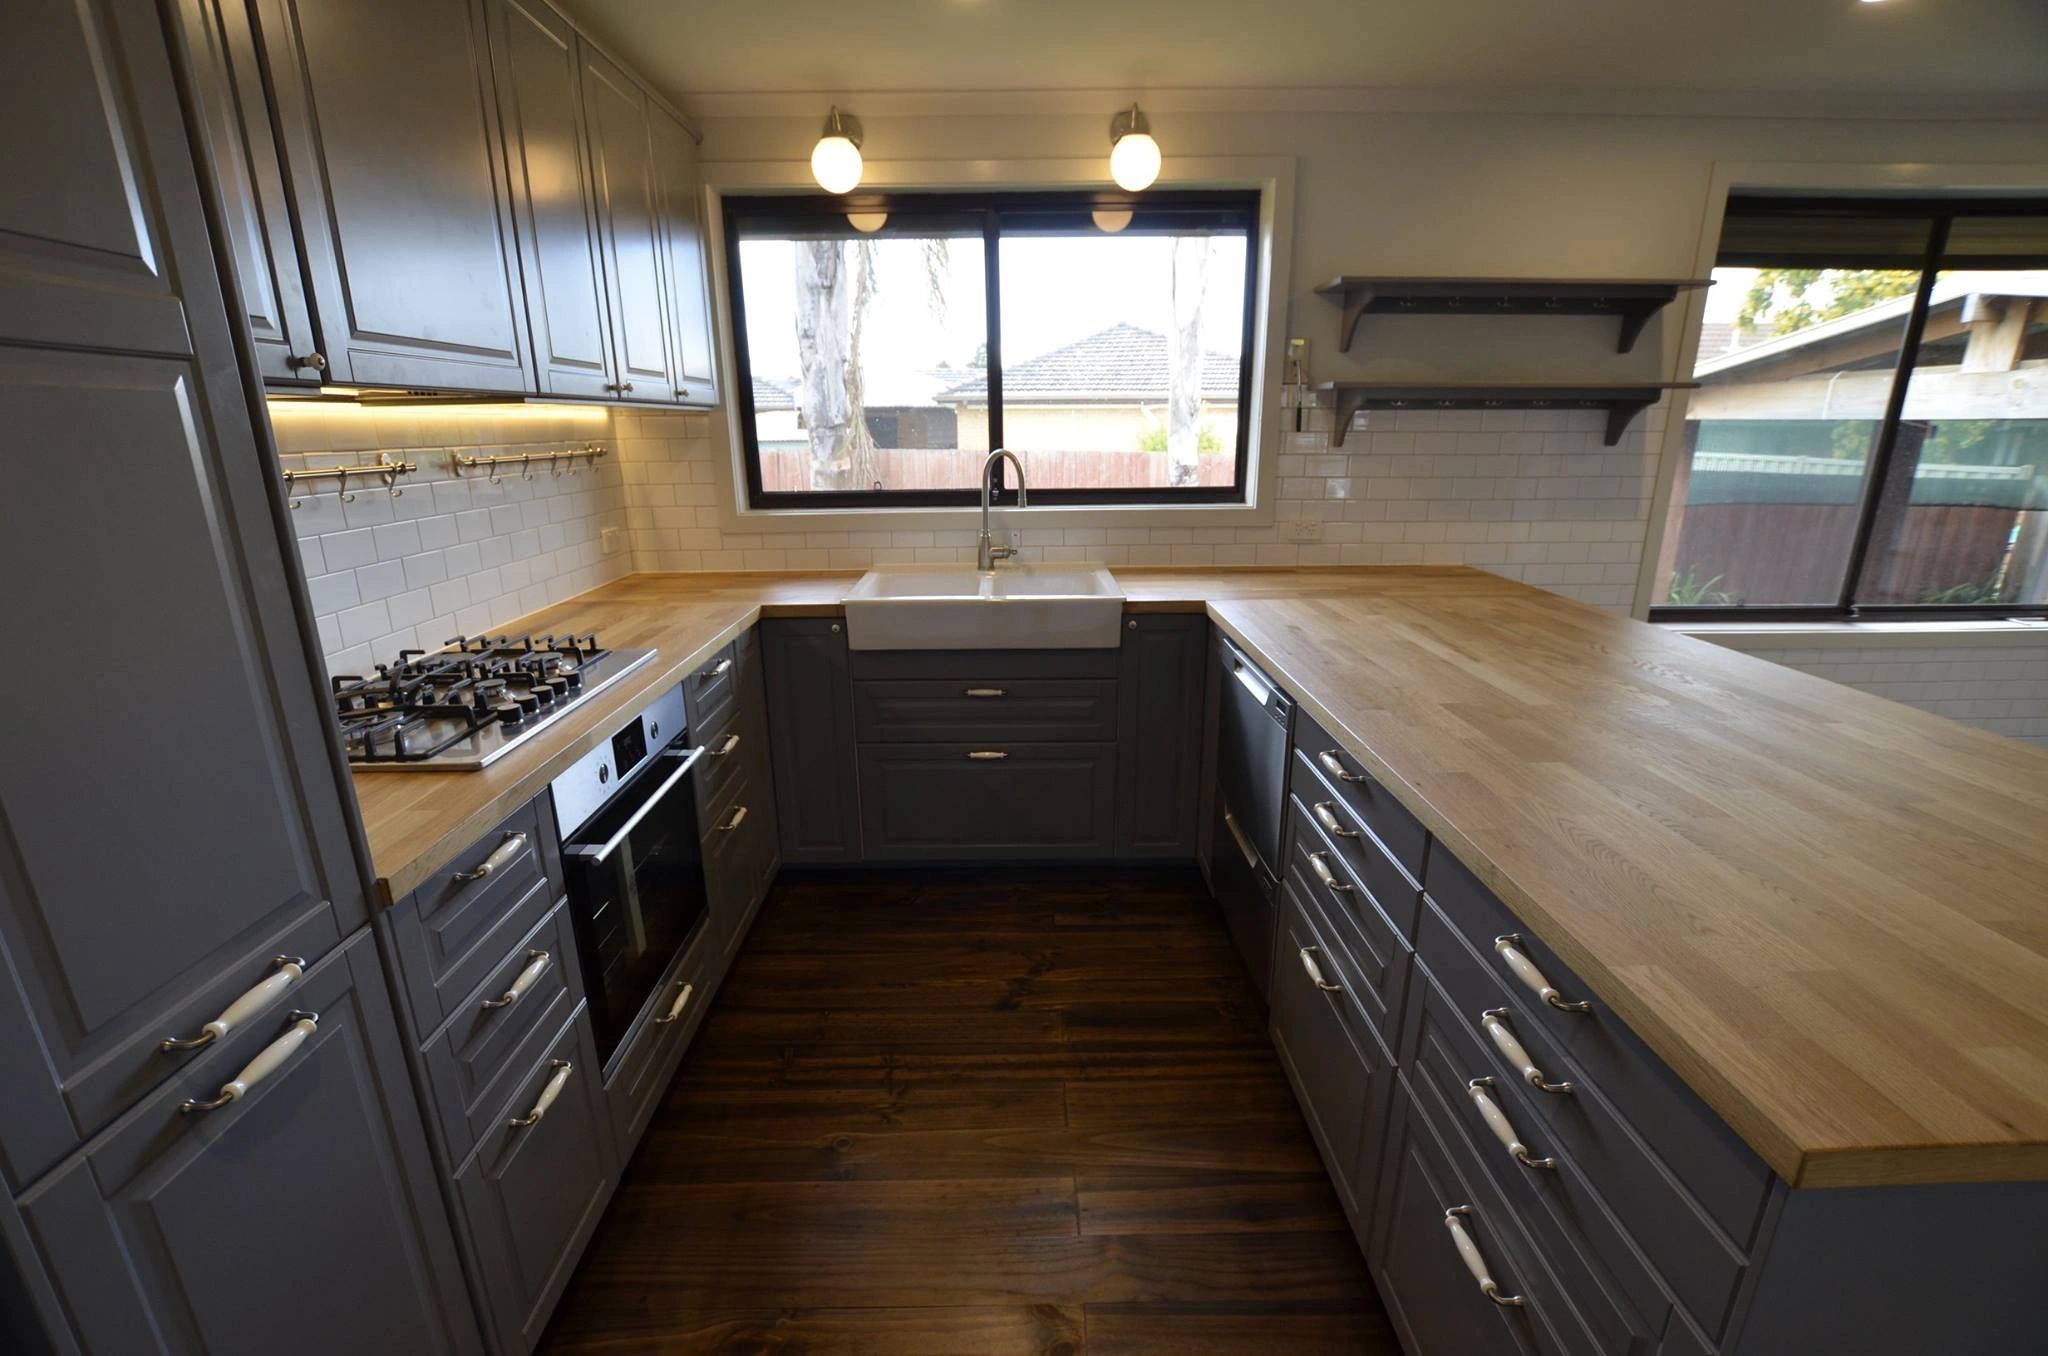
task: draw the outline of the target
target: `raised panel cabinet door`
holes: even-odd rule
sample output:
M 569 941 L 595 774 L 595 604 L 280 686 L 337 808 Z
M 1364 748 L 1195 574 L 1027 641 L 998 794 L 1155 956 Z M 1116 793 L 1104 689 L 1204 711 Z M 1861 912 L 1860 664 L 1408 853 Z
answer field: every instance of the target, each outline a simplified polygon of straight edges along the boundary
M 406 1070 L 404 1052 L 368 930 L 311 972 L 287 1008 L 251 1024 L 22 1197 L 22 1213 L 86 1352 L 268 1356 L 283 1349 L 302 1356 L 358 1356 L 365 1352 L 473 1353 L 480 1343 Z M 225 1086 L 239 1076 L 247 1091 L 210 1109 Z
M 265 382 L 317 385 L 326 367 L 302 267 L 247 0 L 180 0 L 177 6 L 195 106 L 222 213 L 222 233 L 234 264 L 234 288 L 249 328 L 258 369 Z
M 595 169 L 616 377 L 614 392 L 620 399 L 654 403 L 674 403 L 672 372 L 668 350 L 665 285 L 650 118 L 652 102 L 635 80 L 585 43 L 581 45 L 583 90 L 590 147 Z
M 656 170 L 660 187 L 661 220 L 670 317 L 670 354 L 675 400 L 681 404 L 710 406 L 717 403 L 711 294 L 696 137 L 676 116 L 657 103 L 650 110 Z
M 1197 853 L 1208 624 L 1202 615 L 1139 615 L 1128 617 L 1120 653 L 1117 847 L 1119 855 L 1193 860 Z
M 843 622 L 818 618 L 767 619 L 760 623 L 764 675 L 769 721 L 768 732 L 783 863 L 792 865 L 842 864 L 861 860 L 861 832 L 848 654 Z
M 166 237 L 170 216 L 197 206 L 189 172 L 158 181 L 149 167 L 168 150 L 185 151 L 179 103 L 153 11 L 146 5 L 99 0 L 11 0 L 0 12 L 0 264 L 0 340 L 183 354 L 191 352 L 175 256 Z
M 482 0 L 253 0 L 277 108 L 278 123 L 332 378 L 353 383 L 520 393 L 535 391 L 518 251 Z
M 615 382 L 591 163 L 587 148 L 576 33 L 566 19 L 540 0 L 489 0 L 492 44 L 508 166 L 518 220 L 526 301 L 540 391 L 549 394 L 605 398 Z

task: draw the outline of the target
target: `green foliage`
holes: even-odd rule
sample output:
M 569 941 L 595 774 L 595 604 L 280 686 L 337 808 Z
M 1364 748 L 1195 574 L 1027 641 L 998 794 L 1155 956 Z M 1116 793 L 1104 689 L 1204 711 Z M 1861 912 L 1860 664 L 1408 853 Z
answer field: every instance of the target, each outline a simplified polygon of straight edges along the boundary
M 1682 573 L 1674 572 L 1667 587 L 1666 606 L 1704 606 L 1729 604 L 1734 601 L 1728 594 L 1716 588 L 1724 576 L 1717 575 L 1703 581 L 1699 578 L 1695 567 L 1689 567 Z
M 1740 327 L 1765 329 L 1774 334 L 1785 334 L 1858 312 L 1879 303 L 1911 293 L 1918 284 L 1918 273 L 1902 270 L 1779 268 L 1760 270 L 1745 297 L 1737 319 Z
M 1168 434 L 1163 421 L 1148 418 L 1140 427 L 1135 446 L 1138 451 L 1163 453 L 1168 450 Z M 1200 426 L 1197 443 L 1198 455 L 1219 455 L 1223 450 L 1223 446 L 1219 435 L 1213 425 L 1205 421 Z
M 1995 579 L 1960 584 L 1944 588 L 1931 588 L 1922 593 L 1919 601 L 1923 604 L 1951 606 L 1964 606 L 2002 603 L 2008 601 L 2006 587 Z

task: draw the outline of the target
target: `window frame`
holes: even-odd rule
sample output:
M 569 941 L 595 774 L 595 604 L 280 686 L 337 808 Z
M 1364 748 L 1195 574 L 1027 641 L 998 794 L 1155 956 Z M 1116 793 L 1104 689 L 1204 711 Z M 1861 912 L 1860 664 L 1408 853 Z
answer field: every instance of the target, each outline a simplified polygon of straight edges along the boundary
M 892 215 L 977 217 L 982 221 L 990 449 L 1003 447 L 1000 244 L 1004 215 L 1070 213 L 1079 219 L 1096 210 L 1127 210 L 1142 214 L 1218 214 L 1243 232 L 1246 247 L 1233 484 L 1222 486 L 1075 490 L 1029 488 L 1032 507 L 1249 507 L 1253 501 L 1251 444 L 1259 294 L 1262 191 L 1253 188 L 1175 189 L 1137 193 L 1092 189 L 1033 189 L 861 192 L 840 196 L 817 193 L 730 193 L 720 196 L 735 386 L 731 402 L 748 512 L 977 508 L 981 498 L 977 489 L 764 491 L 763 487 L 739 248 L 748 232 L 740 224 L 884 211 Z M 1007 464 L 996 464 L 991 503 L 1015 506 L 1015 490 L 1007 484 Z
M 1723 219 L 1723 241 L 1728 219 L 1752 210 L 1762 213 L 1862 219 L 1878 217 L 1925 219 L 1931 224 L 1917 267 L 1920 275 L 1888 391 L 1884 417 L 1874 437 L 1858 501 L 1858 516 L 1838 600 L 1833 604 L 1697 605 L 1651 604 L 1646 618 L 1659 624 L 1944 621 L 2048 617 L 2048 602 L 1969 604 L 1863 604 L 1855 601 L 1869 551 L 1891 492 L 1893 460 L 1907 396 L 1931 307 L 1931 298 L 1956 219 L 2003 216 L 2048 217 L 2048 196 L 1972 197 L 1909 195 L 1871 197 L 1750 192 L 1729 195 Z M 1738 267 L 1811 267 L 1812 256 L 1796 253 L 1742 252 Z M 1970 255 L 1970 264 L 1989 269 L 2041 266 L 2040 256 Z M 1895 261 L 1845 253 L 1832 267 L 1894 267 Z M 1724 247 L 1717 247 L 1713 267 L 1730 262 Z M 1682 517 L 1664 530 L 1682 531 Z

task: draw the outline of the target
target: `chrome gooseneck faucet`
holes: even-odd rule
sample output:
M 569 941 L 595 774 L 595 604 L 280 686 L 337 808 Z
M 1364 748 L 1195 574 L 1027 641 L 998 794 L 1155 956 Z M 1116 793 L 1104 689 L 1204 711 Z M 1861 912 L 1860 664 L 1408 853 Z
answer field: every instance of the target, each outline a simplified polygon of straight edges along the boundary
M 996 561 L 1009 558 L 1017 553 L 1014 547 L 993 545 L 989 524 L 993 472 L 1000 459 L 1007 459 L 1015 469 L 1017 481 L 1017 508 L 1028 507 L 1028 497 L 1024 472 L 1019 457 L 1003 448 L 996 448 L 988 454 L 981 471 L 981 516 L 977 564 L 978 569 L 985 572 L 993 569 Z

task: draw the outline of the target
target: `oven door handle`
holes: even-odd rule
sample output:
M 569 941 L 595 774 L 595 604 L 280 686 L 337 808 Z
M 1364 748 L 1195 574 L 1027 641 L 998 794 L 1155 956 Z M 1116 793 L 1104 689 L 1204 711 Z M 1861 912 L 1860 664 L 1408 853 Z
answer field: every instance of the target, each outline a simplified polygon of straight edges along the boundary
M 681 762 L 626 821 L 607 839 L 601 843 L 570 845 L 563 848 L 564 855 L 589 863 L 601 863 L 611 855 L 639 823 L 659 805 L 687 776 L 706 751 L 702 745 L 687 750 L 667 749 L 659 756 Z

